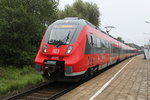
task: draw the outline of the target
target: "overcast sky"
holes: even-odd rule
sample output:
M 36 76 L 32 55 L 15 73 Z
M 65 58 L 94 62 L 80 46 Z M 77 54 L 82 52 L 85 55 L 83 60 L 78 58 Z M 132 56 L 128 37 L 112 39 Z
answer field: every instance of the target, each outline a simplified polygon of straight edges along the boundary
M 101 13 L 100 20 L 101 18 L 101 24 L 100 28 L 103 30 L 105 30 L 104 26 L 115 26 L 116 28 L 111 30 L 110 33 L 112 36 L 117 37 L 122 37 L 123 40 L 128 43 L 133 43 L 137 44 L 141 46 L 148 43 L 148 42 L 150 38 L 150 23 L 149 24 L 145 23 L 145 21 L 149 21 L 150 22 L 150 0 L 82 0 L 84 1 L 96 3 L 98 5 L 100 13 Z M 71 4 L 76 0 L 60 0 L 59 8 L 62 9 L 63 9 L 66 4 L 72 5 Z M 146 34 L 143 33 L 148 33 Z

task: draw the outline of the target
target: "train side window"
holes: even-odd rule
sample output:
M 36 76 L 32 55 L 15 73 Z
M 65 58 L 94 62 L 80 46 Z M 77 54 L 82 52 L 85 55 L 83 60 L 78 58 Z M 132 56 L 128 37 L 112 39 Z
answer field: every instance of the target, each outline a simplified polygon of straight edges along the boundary
M 108 45 L 106 40 L 105 43 L 105 48 L 108 48 Z
M 91 35 L 88 35 L 88 41 L 90 45 L 91 43 Z
M 101 47 L 100 44 L 100 40 L 101 39 L 97 38 L 97 47 L 100 48 Z
M 109 46 L 109 42 L 107 40 L 107 45 L 109 49 L 110 47 Z
M 111 50 L 111 46 L 112 46 L 110 41 L 109 43 L 109 47 Z
M 106 47 L 109 48 L 109 43 L 110 42 L 106 41 Z
M 97 39 L 98 38 L 94 37 L 94 46 L 97 47 Z
M 105 47 L 108 48 L 107 43 L 107 41 L 105 41 Z
M 105 48 L 105 41 L 103 40 L 101 40 L 101 47 L 104 48 Z
M 99 39 L 99 44 L 101 49 L 102 44 L 101 46 L 101 39 Z

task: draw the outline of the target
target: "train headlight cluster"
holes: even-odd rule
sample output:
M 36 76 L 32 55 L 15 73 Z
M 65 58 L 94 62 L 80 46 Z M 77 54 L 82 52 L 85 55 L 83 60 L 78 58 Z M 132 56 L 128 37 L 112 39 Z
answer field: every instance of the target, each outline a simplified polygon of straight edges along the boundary
M 45 45 L 42 47 L 42 50 L 45 54 L 47 51 L 47 45 Z
M 67 74 L 71 74 L 73 71 L 72 66 L 66 66 L 66 72 Z
M 73 47 L 74 46 L 69 46 L 66 52 L 66 54 L 68 54 L 72 51 Z

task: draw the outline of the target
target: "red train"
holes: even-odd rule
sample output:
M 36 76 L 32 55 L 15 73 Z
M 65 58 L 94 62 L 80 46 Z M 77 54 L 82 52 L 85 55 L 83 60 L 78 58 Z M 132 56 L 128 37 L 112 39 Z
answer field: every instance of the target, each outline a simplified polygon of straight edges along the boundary
M 35 67 L 37 71 L 41 72 L 44 77 L 50 79 L 52 79 L 56 81 L 77 81 L 83 79 L 87 79 L 87 78 L 92 76 L 100 70 L 106 67 L 124 59 L 138 54 L 138 50 L 134 48 L 128 46 L 118 41 L 112 37 L 102 32 L 96 27 L 89 22 L 85 20 L 73 17 L 71 18 L 67 18 L 60 20 L 58 20 L 49 26 L 43 38 L 41 43 L 40 48 L 35 59 L 35 63 L 36 65 Z

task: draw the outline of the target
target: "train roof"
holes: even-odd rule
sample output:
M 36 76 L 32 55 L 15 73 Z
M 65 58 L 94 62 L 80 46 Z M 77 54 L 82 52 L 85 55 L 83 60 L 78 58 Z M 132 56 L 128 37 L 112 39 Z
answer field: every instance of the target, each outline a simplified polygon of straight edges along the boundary
M 81 19 L 79 19 L 76 17 L 69 17 L 62 19 L 58 20 L 55 22 L 53 23 L 58 24 L 62 24 L 67 23 L 70 24 L 68 23 L 73 24 L 80 24 L 85 25 L 85 23 L 86 25 L 85 20 Z
M 53 24 L 65 24 L 63 23 L 67 24 L 66 23 L 70 24 L 68 23 L 73 24 L 80 24 L 82 26 L 87 25 L 97 30 L 98 32 L 99 30 L 101 34 L 102 33 L 101 35 L 106 38 L 110 41 L 114 42 L 115 43 L 119 42 L 119 43 L 122 49 L 123 48 L 128 48 L 130 50 L 136 50 L 136 48 L 133 48 L 127 45 L 126 44 L 119 41 L 117 39 L 110 35 L 106 34 L 107 33 L 103 31 L 98 27 L 97 27 L 91 23 L 86 20 L 78 18 L 79 17 L 66 17 L 66 18 L 55 21 Z
M 86 20 L 78 18 L 79 17 L 66 17 L 66 18 L 58 20 L 55 22 L 53 23 L 57 24 L 62 23 L 60 24 L 65 23 L 71 23 L 78 24 L 87 25 L 87 24 L 92 27 L 101 31 L 99 27 L 97 27 L 91 23 Z

